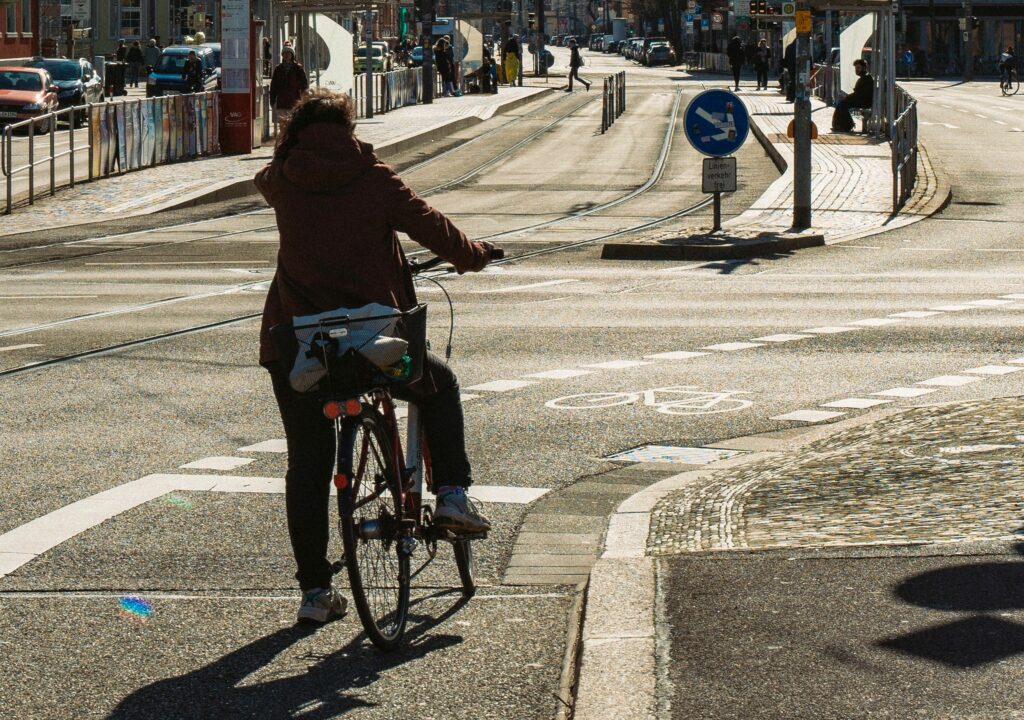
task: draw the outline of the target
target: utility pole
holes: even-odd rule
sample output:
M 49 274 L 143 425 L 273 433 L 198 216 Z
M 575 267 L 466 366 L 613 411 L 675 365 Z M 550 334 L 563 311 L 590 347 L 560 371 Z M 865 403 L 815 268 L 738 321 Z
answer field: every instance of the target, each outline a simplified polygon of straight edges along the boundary
M 536 50 L 538 54 L 537 72 L 537 76 L 546 75 L 546 65 L 544 59 L 545 35 L 545 0 L 536 0 L 537 16 L 537 29 Z
M 423 56 L 421 76 L 423 84 L 423 104 L 432 104 L 434 89 L 434 69 L 432 44 L 432 30 L 435 18 L 435 9 L 434 0 L 422 0 L 421 11 L 421 20 L 423 31 Z
M 373 66 L 372 59 L 373 21 L 372 10 L 368 9 L 365 12 L 364 42 L 365 60 L 365 118 L 373 118 Z
M 974 78 L 974 57 L 973 34 L 972 19 L 973 21 L 972 8 L 972 0 L 963 0 L 963 6 L 965 15 L 964 20 L 964 28 L 963 33 L 965 66 L 964 67 L 964 80 L 970 83 Z
M 811 28 L 810 4 L 808 0 L 798 0 L 796 4 L 796 64 L 794 118 L 794 189 L 793 228 L 804 229 L 811 227 L 811 105 L 808 95 L 809 52 Z

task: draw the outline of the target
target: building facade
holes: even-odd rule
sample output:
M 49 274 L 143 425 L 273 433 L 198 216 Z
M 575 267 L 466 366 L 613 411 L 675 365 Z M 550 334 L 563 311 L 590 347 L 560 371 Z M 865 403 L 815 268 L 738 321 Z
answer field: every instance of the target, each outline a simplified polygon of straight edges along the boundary
M 0 58 L 6 59 L 30 57 L 39 53 L 39 30 L 38 7 L 36 0 L 0 0 Z

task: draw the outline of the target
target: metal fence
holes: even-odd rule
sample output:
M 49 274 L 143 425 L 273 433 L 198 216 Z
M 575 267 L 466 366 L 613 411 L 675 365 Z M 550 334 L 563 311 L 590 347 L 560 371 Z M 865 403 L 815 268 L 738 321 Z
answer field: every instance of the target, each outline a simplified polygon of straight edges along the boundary
M 917 101 L 901 87 L 896 86 L 895 99 L 895 110 L 896 116 L 891 133 L 890 141 L 892 161 L 893 214 L 897 213 L 910 197 L 917 180 L 918 136 Z
M 602 134 L 606 132 L 620 115 L 626 110 L 626 76 L 624 71 L 603 78 L 603 101 L 601 130 Z
M 31 204 L 44 193 L 52 196 L 59 187 L 72 187 L 79 182 L 219 152 L 219 93 L 201 93 L 113 103 L 98 103 L 70 108 L 6 126 L 0 135 L 0 168 L 6 185 L 4 214 L 11 214 L 16 199 L 14 187 L 17 181 L 27 180 L 27 202 Z M 74 134 L 81 118 L 88 118 L 88 129 L 84 140 Z M 88 153 L 84 173 L 78 155 Z M 66 158 L 66 167 L 58 167 L 58 163 Z M 66 122 L 66 129 L 59 129 L 59 122 Z M 46 129 L 42 132 L 36 132 L 40 125 Z
M 382 73 L 375 73 L 372 77 L 372 95 L 369 113 L 367 107 L 367 86 L 365 75 L 356 76 L 352 94 L 357 110 L 357 117 L 363 118 L 376 114 L 382 114 L 406 106 L 422 103 L 424 85 L 422 67 L 417 67 Z M 434 73 L 435 82 L 434 93 L 435 98 L 441 96 L 443 89 L 440 76 Z

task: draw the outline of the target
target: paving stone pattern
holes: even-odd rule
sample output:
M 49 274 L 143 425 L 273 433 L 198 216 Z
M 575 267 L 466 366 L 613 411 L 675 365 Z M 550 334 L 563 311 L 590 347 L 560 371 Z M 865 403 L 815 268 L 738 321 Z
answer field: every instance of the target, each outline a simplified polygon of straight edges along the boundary
M 648 542 L 648 554 L 659 555 L 712 550 L 834 546 L 866 544 L 993 540 L 1024 534 L 1024 405 L 1017 397 L 911 409 L 834 435 L 790 453 L 715 474 L 702 483 L 667 496 L 653 511 Z

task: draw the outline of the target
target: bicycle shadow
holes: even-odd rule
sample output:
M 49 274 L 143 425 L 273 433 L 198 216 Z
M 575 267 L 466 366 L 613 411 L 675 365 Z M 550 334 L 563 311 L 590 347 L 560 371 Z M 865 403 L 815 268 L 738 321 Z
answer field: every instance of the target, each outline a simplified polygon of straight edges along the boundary
M 427 636 L 428 632 L 460 611 L 469 600 L 461 598 L 439 616 L 410 612 L 403 648 L 391 653 L 382 653 L 370 644 L 363 631 L 328 656 L 304 655 L 311 662 L 304 672 L 242 685 L 248 677 L 264 668 L 290 647 L 316 633 L 321 628 L 299 624 L 284 628 L 252 642 L 201 668 L 180 676 L 157 681 L 134 692 L 123 700 L 107 717 L 113 720 L 124 720 L 148 717 L 204 720 L 211 717 L 293 717 L 299 715 L 308 720 L 336 717 L 359 708 L 371 707 L 375 704 L 350 692 L 372 685 L 390 670 L 463 642 L 463 636 L 446 634 Z M 355 608 L 351 608 L 348 616 L 340 622 L 357 623 Z M 414 606 L 434 596 L 413 600 Z

